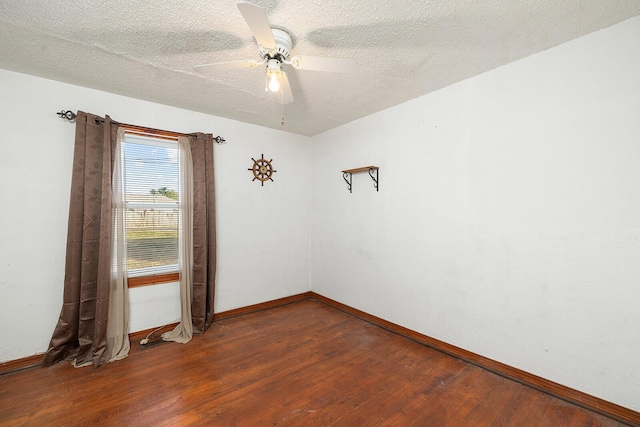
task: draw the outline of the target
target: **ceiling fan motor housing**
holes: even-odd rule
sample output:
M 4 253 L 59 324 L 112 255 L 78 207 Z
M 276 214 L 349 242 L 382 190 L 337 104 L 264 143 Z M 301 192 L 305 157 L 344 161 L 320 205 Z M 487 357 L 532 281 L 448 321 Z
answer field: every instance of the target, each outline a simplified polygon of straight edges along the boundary
M 281 61 L 285 60 L 289 60 L 293 44 L 291 36 L 286 32 L 282 30 L 273 28 L 271 30 L 276 43 L 277 51 L 271 54 L 261 46 L 259 44 L 258 46 L 261 59 L 269 58 L 269 59 L 273 58 Z

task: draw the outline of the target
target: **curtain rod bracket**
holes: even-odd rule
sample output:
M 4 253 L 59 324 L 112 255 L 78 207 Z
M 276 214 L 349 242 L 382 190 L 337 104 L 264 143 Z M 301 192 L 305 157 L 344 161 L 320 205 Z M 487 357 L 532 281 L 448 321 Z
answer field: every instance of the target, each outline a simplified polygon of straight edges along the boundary
M 62 118 L 64 118 L 70 121 L 70 122 L 75 120 L 76 116 L 77 115 L 70 110 L 62 110 L 59 112 L 55 114 L 59 115 Z

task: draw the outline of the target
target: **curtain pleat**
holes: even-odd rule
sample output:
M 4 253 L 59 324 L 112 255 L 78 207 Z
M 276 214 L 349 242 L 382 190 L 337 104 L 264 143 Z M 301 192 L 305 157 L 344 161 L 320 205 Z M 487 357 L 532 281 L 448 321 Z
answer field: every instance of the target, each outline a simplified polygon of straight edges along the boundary
M 107 349 L 107 323 L 111 275 L 112 233 L 111 184 L 118 125 L 112 124 L 108 116 L 103 120 L 93 115 L 78 111 L 77 116 L 69 216 L 63 304 L 59 318 L 43 361 L 43 367 L 72 357 L 75 366 L 93 365 L 98 367 L 110 358 Z
M 194 334 L 202 334 L 213 322 L 215 290 L 216 262 L 216 240 L 214 162 L 213 138 L 211 134 L 199 133 L 190 138 L 193 166 L 193 202 L 194 206 L 193 225 L 193 297 L 191 306 L 193 330 Z

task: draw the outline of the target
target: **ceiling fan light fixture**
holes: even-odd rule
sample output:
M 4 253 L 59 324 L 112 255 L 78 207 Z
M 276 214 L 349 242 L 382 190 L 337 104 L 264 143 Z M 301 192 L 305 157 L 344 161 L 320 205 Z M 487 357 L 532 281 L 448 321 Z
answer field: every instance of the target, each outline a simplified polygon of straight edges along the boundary
M 269 79 L 268 88 L 273 92 L 277 92 L 280 88 L 280 84 L 278 80 L 282 77 L 282 73 L 281 62 L 276 59 L 270 59 L 267 64 L 267 76 Z
M 269 84 L 269 88 L 272 92 L 276 92 L 280 89 L 280 85 L 278 81 L 278 77 L 276 74 L 272 74 L 270 80 Z

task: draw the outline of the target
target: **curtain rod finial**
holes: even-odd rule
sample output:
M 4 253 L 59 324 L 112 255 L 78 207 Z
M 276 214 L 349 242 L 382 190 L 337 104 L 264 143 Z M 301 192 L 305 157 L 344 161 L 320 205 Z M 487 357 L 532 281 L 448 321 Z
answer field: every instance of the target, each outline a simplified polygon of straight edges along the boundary
M 55 114 L 59 115 L 62 118 L 64 118 L 70 121 L 71 121 L 75 120 L 76 116 L 76 114 L 69 110 L 62 110 L 59 112 Z
M 214 140 L 217 144 L 221 144 L 227 141 L 222 137 L 220 136 L 217 136 L 213 138 Z

